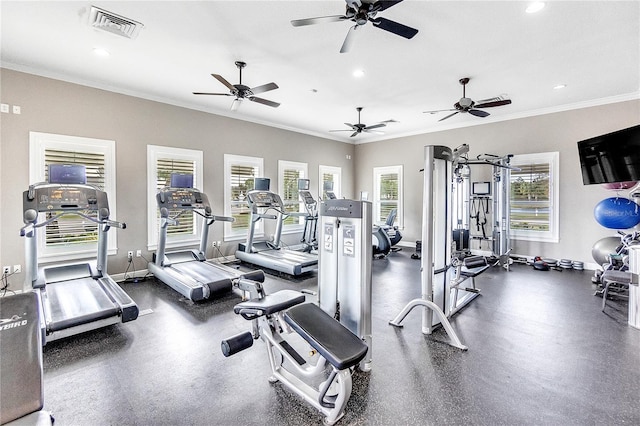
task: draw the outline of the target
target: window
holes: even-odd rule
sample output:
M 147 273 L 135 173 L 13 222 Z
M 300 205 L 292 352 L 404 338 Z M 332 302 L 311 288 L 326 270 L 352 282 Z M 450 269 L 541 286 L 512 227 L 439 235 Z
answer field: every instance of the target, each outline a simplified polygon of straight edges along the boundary
M 378 167 L 374 168 L 374 198 L 373 203 L 374 215 L 373 219 L 375 223 L 380 223 L 385 221 L 392 209 L 397 209 L 397 214 L 395 224 L 401 228 L 403 225 L 402 192 L 403 194 L 402 186 L 403 166 L 398 166 Z
M 333 191 L 337 198 L 341 198 L 341 168 L 339 167 L 319 165 L 319 183 L 320 181 L 319 190 L 322 195 L 322 199 L 325 200 L 328 198 L 324 189 L 324 182 L 333 182 Z
M 307 164 L 303 163 L 279 160 L 278 165 L 279 186 L 278 191 L 284 203 L 285 211 L 290 212 L 305 212 L 304 204 L 299 200 L 298 179 L 306 178 L 307 174 Z M 304 218 L 300 216 L 289 216 L 284 220 L 283 232 L 296 232 L 301 230 L 304 223 Z
M 147 203 L 148 219 L 148 250 L 157 250 L 160 216 L 157 206 L 156 195 L 159 189 L 170 186 L 171 173 L 188 173 L 194 176 L 193 183 L 195 188 L 202 190 L 203 180 L 203 155 L 202 151 L 152 145 L 147 145 L 147 192 L 148 198 Z M 167 230 L 167 247 L 176 247 L 198 243 L 200 236 L 200 224 L 195 213 L 184 213 L 178 218 L 179 226 L 170 226 Z M 173 217 L 178 214 L 181 210 L 171 210 L 169 214 Z
M 250 212 L 246 200 L 246 193 L 253 189 L 253 179 L 256 177 L 263 177 L 263 158 L 225 154 L 224 159 L 225 175 L 224 173 L 225 201 L 225 215 L 234 217 L 236 222 L 225 222 L 225 230 L 224 237 L 225 241 L 242 239 L 246 236 L 249 228 Z M 256 223 L 256 236 L 260 236 L 261 228 L 261 222 Z
M 559 152 L 546 153 L 519 155 L 513 156 L 509 164 L 521 170 L 510 170 L 510 231 L 513 238 L 524 240 L 558 242 L 559 236 L 558 223 L 559 219 L 558 202 L 558 176 Z
M 95 186 L 107 193 L 110 210 L 110 218 L 116 221 L 115 150 L 115 141 L 34 132 L 30 132 L 30 158 L 29 171 L 31 184 L 48 181 L 48 169 L 50 164 L 80 164 L 85 165 L 87 176 L 87 183 Z M 44 232 L 38 232 L 38 261 L 49 262 L 90 257 L 97 251 L 97 225 L 77 215 L 64 215 L 45 227 Z M 117 233 L 114 229 L 108 236 L 108 254 L 115 254 L 117 250 Z M 50 218 L 51 214 L 40 213 Z

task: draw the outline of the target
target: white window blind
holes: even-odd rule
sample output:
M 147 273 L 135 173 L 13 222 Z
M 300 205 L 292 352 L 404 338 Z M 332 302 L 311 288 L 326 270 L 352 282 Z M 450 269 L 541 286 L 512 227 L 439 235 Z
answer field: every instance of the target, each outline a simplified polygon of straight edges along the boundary
M 95 186 L 107 193 L 110 210 L 110 218 L 116 221 L 115 148 L 115 141 L 37 132 L 29 132 L 29 179 L 31 184 L 48 181 L 49 166 L 53 164 L 80 164 L 85 166 L 87 183 Z M 94 256 L 97 249 L 97 225 L 78 215 L 66 214 L 44 228 L 38 235 L 38 256 L 40 262 L 66 261 Z M 117 253 L 117 232 L 113 229 L 108 236 L 108 255 Z M 52 218 L 51 214 L 42 213 L 42 220 Z
M 307 173 L 307 164 L 280 160 L 279 163 L 279 194 L 283 200 L 285 211 L 297 213 L 304 212 L 304 206 L 299 199 L 298 180 L 306 177 Z M 299 230 L 304 222 L 304 218 L 299 216 L 290 216 L 285 219 L 284 224 L 285 230 Z
M 558 201 L 557 195 L 558 181 L 558 152 L 537 154 L 515 155 L 509 164 L 521 170 L 511 170 L 510 189 L 510 230 L 515 238 L 542 241 L 558 241 L 558 231 L 557 227 L 558 215 L 557 207 Z
M 250 210 L 247 205 L 246 196 L 247 192 L 254 188 L 254 178 L 262 176 L 263 162 L 263 158 L 250 157 L 225 154 L 225 215 L 235 217 L 235 222 L 225 222 L 225 240 L 239 239 L 247 234 L 250 218 Z M 260 228 L 260 223 L 258 221 L 256 229 Z
M 402 166 L 390 166 L 388 167 L 382 167 L 374 168 L 374 222 L 380 223 L 385 221 L 392 209 L 397 209 L 396 224 L 402 228 Z
M 175 173 L 196 175 L 195 162 L 190 160 L 167 158 L 158 158 L 156 166 L 157 174 L 157 180 L 156 191 L 170 186 L 171 180 L 171 175 Z M 196 228 L 196 218 L 194 213 L 184 213 L 178 218 L 179 224 L 174 226 L 167 227 L 167 236 L 170 237 L 176 235 L 195 235 L 197 231 Z M 180 210 L 175 210 L 171 209 L 169 213 L 171 217 L 175 216 L 180 213 Z M 157 220 L 160 220 L 160 214 L 157 208 Z
M 194 187 L 204 192 L 203 183 L 203 152 L 198 150 L 152 145 L 147 145 L 147 179 L 148 249 L 153 250 L 157 249 L 160 221 L 160 214 L 157 206 L 156 195 L 160 189 L 170 186 L 172 173 L 192 174 Z M 167 228 L 167 247 L 171 248 L 188 246 L 197 243 L 201 234 L 200 224 L 195 213 L 184 212 L 178 219 L 179 225 L 172 225 Z M 169 214 L 173 217 L 180 213 L 180 210 L 170 210 Z
M 333 182 L 333 191 L 337 198 L 341 198 L 341 168 L 339 167 L 320 165 L 319 168 L 319 180 L 320 182 L 319 191 L 323 191 L 321 193 L 322 199 L 328 199 L 324 186 L 325 182 Z
M 79 215 L 71 214 L 65 214 L 45 227 L 45 247 L 76 245 L 97 242 L 98 236 L 97 224 Z M 104 153 L 95 153 L 54 149 L 45 149 L 45 181 L 49 180 L 49 166 L 53 164 L 78 164 L 85 165 L 87 184 L 96 186 L 99 190 L 104 190 L 105 182 L 104 174 L 105 160 Z M 97 218 L 97 211 L 84 212 L 91 217 Z M 57 213 L 46 213 L 46 219 L 52 218 Z

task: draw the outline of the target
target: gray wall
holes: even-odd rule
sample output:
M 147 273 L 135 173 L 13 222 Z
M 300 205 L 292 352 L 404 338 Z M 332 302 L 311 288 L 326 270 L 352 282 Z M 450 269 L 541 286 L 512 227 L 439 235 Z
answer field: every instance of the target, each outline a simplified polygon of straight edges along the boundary
M 126 250 L 142 249 L 147 257 L 146 180 L 146 145 L 151 144 L 203 150 L 205 164 L 204 187 L 217 214 L 223 212 L 223 153 L 264 157 L 265 175 L 276 180 L 278 159 L 308 163 L 312 186 L 317 186 L 318 164 L 343 167 L 343 195 L 348 198 L 362 190 L 373 192 L 372 169 L 377 166 L 404 165 L 404 187 L 405 241 L 410 243 L 420 238 L 422 191 L 421 175 L 423 146 L 433 144 L 454 147 L 467 142 L 471 148 L 470 157 L 481 153 L 518 154 L 552 151 L 560 151 L 560 243 L 513 242 L 514 252 L 525 255 L 540 255 L 593 262 L 590 252 L 594 242 L 613 233 L 594 222 L 592 211 L 596 203 L 612 194 L 598 185 L 582 186 L 576 142 L 589 137 L 638 124 L 640 120 L 640 101 L 631 101 L 413 136 L 354 146 L 334 141 L 114 93 L 0 68 L 1 102 L 22 107 L 22 115 L 1 114 L 0 159 L 0 265 L 24 264 L 23 242 L 17 233 L 21 225 L 21 193 L 28 187 L 28 144 L 30 131 L 115 140 L 117 155 L 117 218 L 128 223 L 128 229 L 118 232 L 118 254 L 109 258 L 110 273 L 122 273 L 126 266 Z M 222 240 L 222 226 L 214 227 L 210 240 Z M 232 253 L 234 244 L 229 243 L 224 246 L 225 253 Z M 13 289 L 23 277 L 13 281 Z
M 317 187 L 319 164 L 342 167 L 343 195 L 351 198 L 353 189 L 353 161 L 345 158 L 354 154 L 353 145 L 206 113 L 0 68 L 2 102 L 22 107 L 22 115 L 2 114 L 0 180 L 0 227 L 0 265 L 24 264 L 24 242 L 17 232 L 23 224 L 21 198 L 30 183 L 28 166 L 29 132 L 33 131 L 112 140 L 116 141 L 117 190 L 117 218 L 128 225 L 127 230 L 118 230 L 118 254 L 109 258 L 109 273 L 122 273 L 126 266 L 126 251 L 141 249 L 149 260 L 151 254 L 147 252 L 146 177 L 146 146 L 150 144 L 202 150 L 204 154 L 204 185 L 215 214 L 223 214 L 223 183 L 224 153 L 264 157 L 265 174 L 277 188 L 278 159 L 307 163 L 313 190 Z M 222 225 L 213 225 L 209 240 L 223 240 Z M 235 243 L 226 243 L 223 251 L 230 254 L 234 251 Z M 13 289 L 19 286 L 23 276 L 11 279 Z M 213 254 L 209 247 L 209 257 Z
M 593 263 L 591 247 L 598 239 L 615 233 L 600 226 L 593 218 L 593 209 L 598 202 L 615 194 L 599 185 L 583 186 L 576 143 L 583 139 L 640 124 L 640 101 L 624 102 L 493 123 L 366 144 L 356 145 L 355 191 L 373 191 L 373 167 L 404 164 L 404 197 L 405 227 L 403 234 L 406 241 L 413 242 L 420 239 L 422 191 L 422 174 L 418 172 L 423 166 L 423 146 L 428 145 L 442 145 L 454 148 L 464 143 L 470 146 L 469 159 L 484 153 L 503 155 L 558 151 L 560 160 L 560 207 L 560 243 L 543 243 L 524 241 L 512 241 L 513 253 L 532 256 L 539 255 L 555 258 L 566 258 Z

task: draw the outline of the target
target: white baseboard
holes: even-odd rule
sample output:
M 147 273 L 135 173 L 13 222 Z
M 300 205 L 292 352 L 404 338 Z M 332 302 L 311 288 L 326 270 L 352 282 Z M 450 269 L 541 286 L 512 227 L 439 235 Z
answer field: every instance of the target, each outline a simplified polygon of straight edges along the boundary
M 138 269 L 132 272 L 116 274 L 110 274 L 111 278 L 118 283 L 124 282 L 125 279 L 142 278 L 146 276 L 152 276 L 147 269 Z

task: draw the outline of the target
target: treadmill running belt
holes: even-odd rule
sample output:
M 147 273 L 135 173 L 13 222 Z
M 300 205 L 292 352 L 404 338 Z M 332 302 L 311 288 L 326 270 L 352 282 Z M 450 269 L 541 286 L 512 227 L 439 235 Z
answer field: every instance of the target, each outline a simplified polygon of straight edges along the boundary
M 111 300 L 97 281 L 91 278 L 84 278 L 75 280 L 53 283 L 45 286 L 46 296 L 43 300 L 45 316 L 51 320 L 48 326 L 49 331 L 53 332 L 103 319 L 118 315 L 118 308 Z

